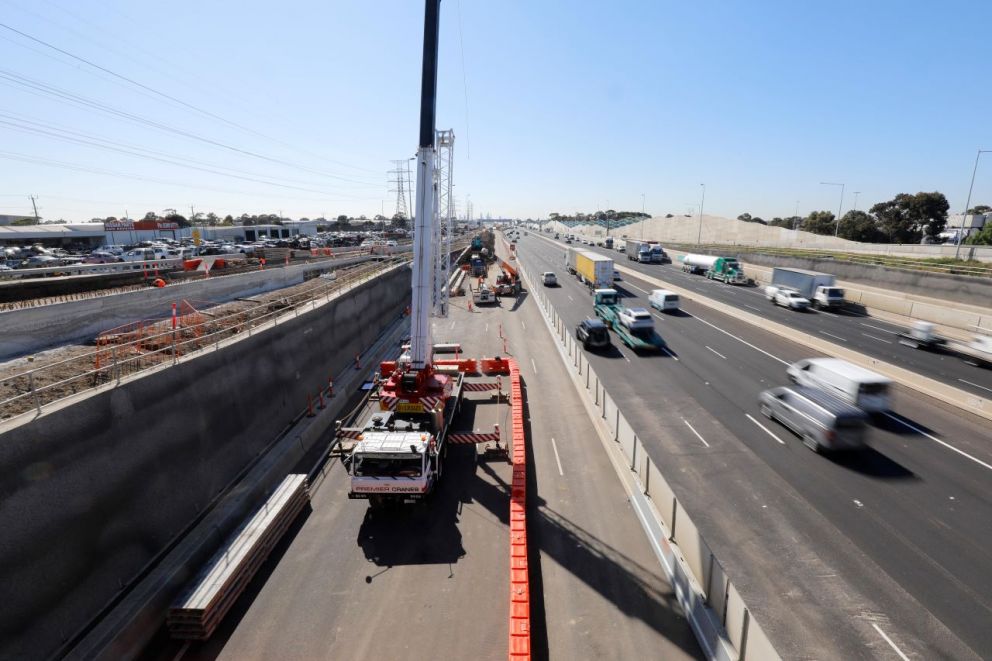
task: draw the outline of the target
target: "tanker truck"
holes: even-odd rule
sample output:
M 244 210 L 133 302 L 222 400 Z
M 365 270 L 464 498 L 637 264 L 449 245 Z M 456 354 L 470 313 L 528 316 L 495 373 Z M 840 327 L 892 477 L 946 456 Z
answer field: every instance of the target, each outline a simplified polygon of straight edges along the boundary
M 708 279 L 720 280 L 727 284 L 745 284 L 747 280 L 739 263 L 736 258 L 693 254 L 687 254 L 680 258 L 682 263 L 682 271 L 690 273 L 703 273 Z

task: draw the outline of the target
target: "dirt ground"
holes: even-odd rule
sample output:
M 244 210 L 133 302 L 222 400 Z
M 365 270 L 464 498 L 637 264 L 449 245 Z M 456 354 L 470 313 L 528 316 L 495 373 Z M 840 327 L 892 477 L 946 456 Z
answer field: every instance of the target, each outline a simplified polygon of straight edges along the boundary
M 247 298 L 187 311 L 182 317 L 175 341 L 171 332 L 171 319 L 166 317 L 150 324 L 106 332 L 88 342 L 68 344 L 0 363 L 0 421 L 120 377 L 129 375 L 173 359 L 173 354 L 184 355 L 246 330 L 287 308 L 322 297 L 362 275 L 386 266 L 382 262 L 339 268 L 333 280 L 317 276 L 300 284 Z

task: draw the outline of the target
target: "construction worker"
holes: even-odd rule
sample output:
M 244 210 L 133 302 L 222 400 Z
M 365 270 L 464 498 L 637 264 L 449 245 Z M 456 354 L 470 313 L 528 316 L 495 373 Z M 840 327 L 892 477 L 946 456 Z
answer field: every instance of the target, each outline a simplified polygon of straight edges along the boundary
M 153 280 L 152 283 L 153 286 L 159 288 L 163 288 L 167 285 L 166 284 L 165 280 L 159 277 Z

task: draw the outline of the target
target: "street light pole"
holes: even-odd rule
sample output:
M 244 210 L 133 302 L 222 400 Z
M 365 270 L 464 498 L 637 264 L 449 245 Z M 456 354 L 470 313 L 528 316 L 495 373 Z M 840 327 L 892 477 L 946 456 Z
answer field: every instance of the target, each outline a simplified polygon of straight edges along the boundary
M 706 186 L 704 182 L 699 185 L 702 187 L 702 195 L 700 209 L 699 220 L 699 224 L 697 236 L 697 245 L 701 244 L 701 231 L 702 227 L 703 211 L 705 199 Z
M 838 236 L 839 226 L 841 215 L 843 203 L 845 185 L 844 183 L 824 182 L 819 182 L 823 185 L 841 186 L 841 192 L 840 203 L 836 220 L 835 227 L 835 237 Z
M 957 238 L 956 244 L 955 259 L 959 259 L 960 247 L 963 237 L 962 237 L 969 207 L 978 165 L 980 157 L 982 153 L 990 153 L 992 150 L 985 150 L 979 149 L 976 155 L 974 167 L 964 212 L 962 216 L 962 221 Z
M 641 194 L 642 200 L 642 207 L 641 226 L 640 231 L 641 229 L 640 236 L 641 240 L 643 240 L 643 233 L 645 217 L 644 218 L 645 210 L 645 194 L 643 193 Z
M 854 192 L 855 199 L 854 197 L 854 203 L 853 210 L 857 212 L 857 204 L 858 196 L 860 195 L 860 191 L 858 191 Z
M 798 212 L 800 201 L 797 199 L 796 204 L 795 213 L 793 219 L 793 225 L 792 229 L 796 231 L 799 218 Z

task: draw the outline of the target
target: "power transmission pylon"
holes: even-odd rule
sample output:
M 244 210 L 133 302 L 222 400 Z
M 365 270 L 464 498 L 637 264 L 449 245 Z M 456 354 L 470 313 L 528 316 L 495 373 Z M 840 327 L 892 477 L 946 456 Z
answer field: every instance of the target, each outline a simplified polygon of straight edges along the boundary
M 388 191 L 397 193 L 395 214 L 400 215 L 404 218 L 412 218 L 409 210 L 407 194 L 410 189 L 410 175 L 409 164 L 407 160 L 392 160 L 395 169 L 389 171 L 390 179 L 389 183 L 391 187 Z

